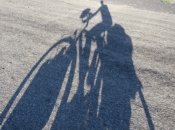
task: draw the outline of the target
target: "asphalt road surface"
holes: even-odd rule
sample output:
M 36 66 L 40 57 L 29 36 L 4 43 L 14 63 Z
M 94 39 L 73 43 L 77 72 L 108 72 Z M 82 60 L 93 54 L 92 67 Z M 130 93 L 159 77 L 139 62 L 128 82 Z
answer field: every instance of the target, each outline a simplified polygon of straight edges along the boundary
M 135 8 L 138 8 L 144 10 L 148 10 L 160 12 L 164 12 L 168 13 L 175 14 L 175 0 L 171 0 L 171 2 L 172 4 L 164 2 L 161 1 L 163 0 L 107 0 L 108 2 L 119 5 L 126 5 L 131 6 Z
M 0 3 L 0 129 L 5 130 L 60 130 L 91 129 L 125 130 L 129 129 L 134 130 L 145 130 L 149 129 L 154 130 L 174 130 L 175 128 L 175 56 L 175 10 L 174 5 L 163 4 L 157 1 L 150 1 L 141 2 L 137 1 L 131 2 L 109 0 L 102 3 L 96 0 L 46 0 L 42 1 L 38 0 L 1 0 Z

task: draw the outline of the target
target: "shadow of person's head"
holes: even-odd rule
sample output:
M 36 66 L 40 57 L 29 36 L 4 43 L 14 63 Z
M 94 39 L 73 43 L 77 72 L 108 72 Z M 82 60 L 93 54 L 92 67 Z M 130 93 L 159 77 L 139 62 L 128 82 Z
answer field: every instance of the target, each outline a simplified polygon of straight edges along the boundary
M 104 3 L 103 0 L 100 1 L 101 5 L 105 4 Z

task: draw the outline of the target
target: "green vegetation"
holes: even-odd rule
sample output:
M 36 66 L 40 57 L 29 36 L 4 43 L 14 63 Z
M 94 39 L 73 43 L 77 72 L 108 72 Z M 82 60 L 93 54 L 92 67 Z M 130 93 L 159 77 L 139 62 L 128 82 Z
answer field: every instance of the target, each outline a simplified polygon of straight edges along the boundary
M 162 0 L 162 2 L 167 3 L 173 3 L 173 0 Z

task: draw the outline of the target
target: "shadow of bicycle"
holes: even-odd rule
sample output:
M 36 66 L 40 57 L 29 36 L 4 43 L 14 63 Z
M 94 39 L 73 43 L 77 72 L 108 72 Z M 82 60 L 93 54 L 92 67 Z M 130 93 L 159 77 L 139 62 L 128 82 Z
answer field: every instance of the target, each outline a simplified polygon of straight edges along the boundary
M 59 41 L 47 51 L 30 72 L 28 76 L 24 79 L 25 83 L 33 71 L 44 58 L 47 54 L 51 52 L 56 48 L 63 43 L 66 43 L 55 55 L 50 59 L 43 63 L 32 81 L 3 126 L 1 130 L 10 129 L 42 129 L 50 121 L 50 129 L 56 130 L 57 129 L 118 129 L 129 129 L 131 113 L 131 107 L 130 100 L 136 97 L 135 96 L 136 92 L 140 91 L 142 86 L 136 75 L 132 59 L 132 42 L 129 36 L 125 32 L 124 28 L 118 24 L 112 25 L 112 20 L 107 5 L 102 4 L 102 6 L 92 15 L 89 16 L 92 18 L 100 11 L 103 20 L 87 32 L 81 31 L 77 37 L 71 37 L 65 38 Z M 19 88 L 23 87 L 24 83 L 22 83 Z M 53 115 L 53 110 L 57 114 Z M 14 97 L 18 95 L 17 92 Z M 6 111 L 7 107 L 4 111 Z

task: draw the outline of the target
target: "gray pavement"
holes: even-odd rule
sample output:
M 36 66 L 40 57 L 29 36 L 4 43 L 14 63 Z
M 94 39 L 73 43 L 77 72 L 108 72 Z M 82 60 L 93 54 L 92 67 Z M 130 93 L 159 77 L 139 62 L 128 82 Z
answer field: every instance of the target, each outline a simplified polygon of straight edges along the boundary
M 156 130 L 163 129 L 175 130 L 175 98 L 174 94 L 175 90 L 175 14 L 165 6 L 165 11 L 143 7 L 132 6 L 132 4 L 123 3 L 119 4 L 111 0 L 103 2 L 107 6 L 101 6 L 99 1 L 85 0 L 73 0 L 69 1 L 47 0 L 43 1 L 35 0 L 12 0 L 14 1 L 1 0 L 0 3 L 0 103 L 0 129 L 5 130 L 29 130 L 50 129 L 54 130 L 61 129 L 120 129 L 129 129 L 133 130 L 148 129 Z M 84 30 L 86 24 L 81 21 L 80 16 L 86 16 L 88 9 L 89 8 L 91 13 L 88 24 Z M 97 10 L 100 11 L 94 14 Z
M 144 10 L 148 10 L 167 13 L 174 14 L 175 14 L 175 1 L 173 0 L 171 0 L 171 3 L 163 2 L 161 1 L 163 0 L 141 0 L 143 1 L 137 0 L 108 0 L 108 2 L 119 5 L 125 5 L 132 6 L 132 7 Z

